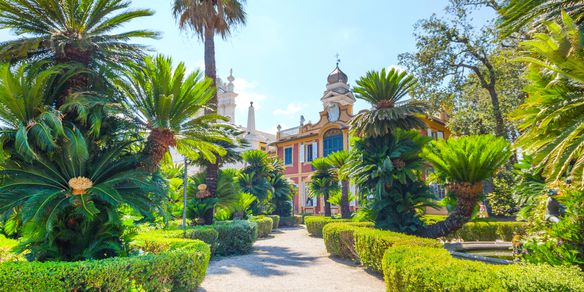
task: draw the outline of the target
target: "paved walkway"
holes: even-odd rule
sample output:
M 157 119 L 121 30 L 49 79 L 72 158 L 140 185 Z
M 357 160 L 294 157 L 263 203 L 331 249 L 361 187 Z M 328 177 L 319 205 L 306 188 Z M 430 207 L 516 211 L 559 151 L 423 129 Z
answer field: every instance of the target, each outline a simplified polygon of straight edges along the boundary
M 257 240 L 255 244 L 255 250 L 252 254 L 225 258 L 211 261 L 206 277 L 199 292 L 210 292 L 237 291 L 239 292 L 252 291 L 266 292 L 271 291 L 336 291 L 363 291 L 372 292 L 385 290 L 383 279 L 367 272 L 353 263 L 329 257 L 322 239 L 310 237 L 304 228 L 287 228 L 276 231 L 271 238 Z

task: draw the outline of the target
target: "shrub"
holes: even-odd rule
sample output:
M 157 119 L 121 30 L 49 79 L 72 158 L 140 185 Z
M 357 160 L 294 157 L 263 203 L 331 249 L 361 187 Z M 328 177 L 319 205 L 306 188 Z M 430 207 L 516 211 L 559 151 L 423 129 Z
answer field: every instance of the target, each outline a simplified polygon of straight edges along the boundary
M 134 241 L 133 245 L 142 249 L 145 251 L 154 252 L 168 249 L 168 245 L 173 245 L 174 241 L 170 240 L 148 240 L 151 239 L 161 238 L 170 239 L 180 239 L 184 238 L 201 240 L 209 245 L 213 255 L 217 246 L 218 232 L 211 226 L 197 226 L 195 227 L 187 227 L 186 233 L 182 230 L 155 230 L 143 232 L 137 235 Z M 181 241 L 176 241 L 179 246 Z
M 149 243 L 170 241 L 170 250 L 165 251 L 157 254 L 153 253 L 142 256 L 71 262 L 32 262 L 4 263 L 0 264 L 0 291 L 77 291 L 81 290 L 122 291 L 136 290 L 151 291 L 192 291 L 196 290 L 204 278 L 210 257 L 210 250 L 207 244 L 197 240 L 155 237 L 144 240 Z
M 235 221 L 221 221 L 213 225 L 214 229 L 218 232 L 218 239 L 215 254 L 223 256 L 245 254 L 251 252 L 253 248 L 253 244 L 257 238 L 257 233 L 258 225 L 256 222 L 245 220 L 237 220 Z
M 465 224 L 462 228 L 447 237 L 447 239 L 462 239 L 466 241 L 496 241 L 494 240 L 512 241 L 514 233 L 522 235 L 526 233 L 527 224 L 523 222 L 470 222 Z
M 279 225 L 283 227 L 293 227 L 302 224 L 302 216 L 300 215 L 295 215 L 293 216 L 286 217 L 282 217 L 281 216 Z
M 303 219 L 306 225 L 308 233 L 312 236 L 318 237 L 322 237 L 323 236 L 322 231 L 324 226 L 329 223 L 338 222 L 351 222 L 351 220 L 349 219 L 334 219 L 329 217 L 319 216 L 307 216 Z
M 279 228 L 280 222 L 280 216 L 278 215 L 266 215 L 266 217 L 268 217 L 272 219 L 273 221 L 273 228 L 271 229 L 275 229 Z
M 24 260 L 24 258 L 21 254 L 17 254 L 13 252 L 12 253 L 12 249 L 18 245 L 18 241 L 16 240 L 10 239 L 5 237 L 4 235 L 0 234 L 0 263 L 2 262 L 15 261 Z
M 383 255 L 388 248 L 396 246 L 416 246 L 439 247 L 443 246 L 440 242 L 434 239 L 430 239 L 417 237 L 394 232 L 381 230 L 370 228 L 357 228 L 354 233 L 354 244 L 355 250 L 361 262 L 364 266 L 380 273 L 382 272 L 382 263 Z
M 353 222 L 347 223 L 341 222 L 339 223 L 334 223 L 326 224 L 323 230 L 323 236 L 326 248 L 331 255 L 352 260 L 357 260 L 358 256 L 354 248 L 354 233 L 357 228 L 370 227 L 374 227 L 374 223 L 370 222 Z
M 258 237 L 263 238 L 268 236 L 272 231 L 273 225 L 273 221 L 271 218 L 264 216 L 253 216 L 251 220 L 257 223 L 258 227 L 257 229 L 258 233 Z
M 451 256 L 446 249 L 418 246 L 398 246 L 387 250 L 383 258 L 383 272 L 388 291 L 584 291 L 584 274 L 575 267 L 553 267 L 545 265 L 492 265 L 480 262 L 456 259 Z

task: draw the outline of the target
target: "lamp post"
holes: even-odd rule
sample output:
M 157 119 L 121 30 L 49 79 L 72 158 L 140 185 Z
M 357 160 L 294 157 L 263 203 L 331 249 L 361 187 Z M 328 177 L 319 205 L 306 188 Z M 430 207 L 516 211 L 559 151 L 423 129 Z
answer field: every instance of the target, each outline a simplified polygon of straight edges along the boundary
M 186 223 L 187 203 L 187 197 L 188 177 L 188 161 L 186 157 L 184 157 L 184 163 L 183 184 L 183 202 L 182 223 L 182 227 L 184 232 L 186 232 Z

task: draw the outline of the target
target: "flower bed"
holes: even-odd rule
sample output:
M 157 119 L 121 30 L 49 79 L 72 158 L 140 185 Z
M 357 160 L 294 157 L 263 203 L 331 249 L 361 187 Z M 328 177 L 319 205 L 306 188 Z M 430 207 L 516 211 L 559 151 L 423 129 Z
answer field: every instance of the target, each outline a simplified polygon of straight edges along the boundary
M 139 290 L 148 291 L 193 291 L 197 289 L 205 276 L 211 253 L 208 245 L 198 240 L 154 237 L 147 239 L 143 239 L 145 244 L 156 245 L 160 246 L 160 241 L 169 241 L 167 250 L 158 253 L 151 253 L 141 256 L 111 258 L 102 260 L 94 260 L 75 262 L 10 262 L 0 264 L 0 291 L 71 291 L 86 290 L 119 291 Z

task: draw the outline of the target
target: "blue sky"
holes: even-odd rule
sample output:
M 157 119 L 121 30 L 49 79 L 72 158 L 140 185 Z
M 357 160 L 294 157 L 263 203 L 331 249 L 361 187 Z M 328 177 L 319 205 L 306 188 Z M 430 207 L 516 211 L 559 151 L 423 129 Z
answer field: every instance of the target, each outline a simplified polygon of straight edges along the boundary
M 348 75 L 351 84 L 369 70 L 385 68 L 396 64 L 398 54 L 414 50 L 413 24 L 420 19 L 429 17 L 434 13 L 443 14 L 443 8 L 447 5 L 447 0 L 414 0 L 406 1 L 384 0 L 248 0 L 246 10 L 248 14 L 247 25 L 234 30 L 232 37 L 225 41 L 216 38 L 216 55 L 218 75 L 224 78 L 229 74 L 229 69 L 233 68 L 236 81 L 236 90 L 239 94 L 235 123 L 245 125 L 249 101 L 255 101 L 257 129 L 275 133 L 276 125 L 281 124 L 284 128 L 297 126 L 301 113 L 309 120 L 316 121 L 322 106 L 320 99 L 325 88 L 327 74 L 335 68 L 335 54 L 340 53 L 342 70 Z M 172 56 L 176 61 L 183 61 L 193 70 L 203 66 L 203 44 L 189 32 L 180 32 L 172 16 L 170 0 L 133 0 L 133 6 L 152 9 L 157 13 L 152 17 L 134 21 L 129 28 L 145 28 L 162 32 L 162 39 L 145 41 L 154 51 Z M 1 31 L 0 39 L 12 38 L 7 32 Z M 357 101 L 356 110 L 367 107 L 363 102 Z

